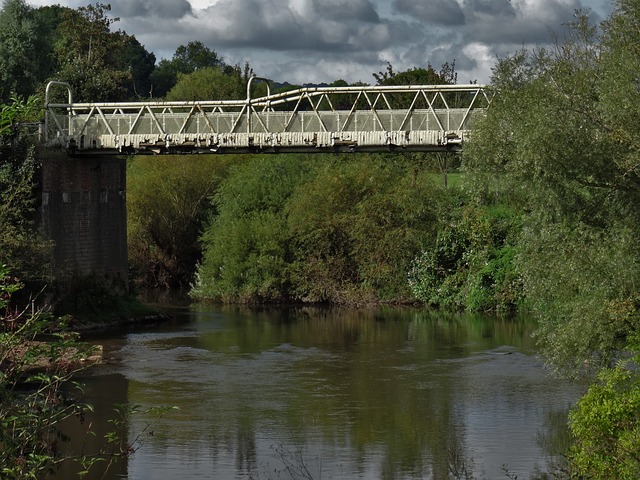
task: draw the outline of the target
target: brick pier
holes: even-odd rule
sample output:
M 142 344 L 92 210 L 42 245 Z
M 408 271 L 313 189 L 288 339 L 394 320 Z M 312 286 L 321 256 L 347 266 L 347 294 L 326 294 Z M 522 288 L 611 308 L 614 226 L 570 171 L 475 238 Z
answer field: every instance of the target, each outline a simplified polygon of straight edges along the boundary
M 42 160 L 41 193 L 41 225 L 44 235 L 55 242 L 54 253 L 55 274 L 58 280 L 75 276 L 94 275 L 127 288 L 127 271 L 126 176 L 126 159 L 115 156 L 99 156 L 71 157 L 61 152 L 43 151 L 40 156 Z

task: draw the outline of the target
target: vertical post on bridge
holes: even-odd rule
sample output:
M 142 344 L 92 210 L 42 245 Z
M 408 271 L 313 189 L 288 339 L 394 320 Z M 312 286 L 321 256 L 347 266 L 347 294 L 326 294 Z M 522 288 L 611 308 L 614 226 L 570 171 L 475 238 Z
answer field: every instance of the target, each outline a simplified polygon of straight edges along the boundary
M 73 100 L 71 88 L 69 84 L 65 82 L 57 81 L 51 81 L 46 85 L 45 96 L 45 124 L 44 141 L 48 143 L 49 129 L 49 119 L 50 113 L 49 111 L 50 107 L 49 96 L 51 87 L 55 85 L 64 86 L 67 88 L 68 96 L 68 117 L 67 136 L 71 136 L 72 120 L 72 114 L 71 107 L 73 103 Z M 66 144 L 66 138 L 65 141 Z
M 271 95 L 269 83 L 269 79 L 262 77 L 255 76 L 251 76 L 248 80 L 247 87 L 247 96 L 246 100 L 247 116 L 247 134 L 251 133 L 252 129 L 251 113 L 251 103 L 252 99 L 251 94 L 251 90 L 252 84 L 254 80 L 260 80 L 265 82 L 267 86 L 267 95 L 269 96 Z

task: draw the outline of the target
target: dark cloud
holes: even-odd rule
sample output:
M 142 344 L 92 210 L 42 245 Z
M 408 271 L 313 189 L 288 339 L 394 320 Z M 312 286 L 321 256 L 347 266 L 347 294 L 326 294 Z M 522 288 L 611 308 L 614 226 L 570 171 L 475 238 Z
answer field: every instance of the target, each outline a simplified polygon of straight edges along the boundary
M 552 32 L 562 33 L 562 23 L 572 20 L 575 9 L 590 7 L 597 9 L 591 19 L 598 21 L 612 10 L 611 0 L 112 0 L 112 15 L 122 18 L 116 26 L 133 35 L 158 58 L 171 58 L 177 47 L 198 39 L 231 64 L 249 62 L 257 74 L 295 83 L 330 82 L 338 78 L 353 81 L 373 82 L 372 73 L 383 70 L 389 60 L 397 71 L 430 64 L 437 69 L 445 62 L 455 61 L 461 83 L 476 79 L 481 82 L 488 82 L 497 58 L 502 58 L 524 46 L 545 46 L 552 41 Z M 60 0 L 26 0 L 33 5 L 56 4 Z M 78 0 L 65 0 L 65 5 L 75 8 L 90 2 Z
M 390 37 L 388 26 L 380 20 L 370 1 L 366 0 L 345 1 L 341 0 L 323 0 L 307 1 L 285 0 L 221 0 L 213 5 L 197 13 L 197 23 L 187 29 L 206 39 L 211 43 L 228 47 L 252 47 L 262 50 L 281 50 L 354 51 L 383 48 L 388 44 Z
M 114 16 L 125 18 L 135 18 L 140 17 L 153 18 L 157 17 L 162 18 L 178 19 L 184 16 L 192 13 L 192 8 L 190 3 L 186 0 L 120 0 L 122 1 L 112 3 L 112 12 Z
M 492 15 L 486 14 L 486 10 L 479 8 L 470 12 L 468 16 L 468 21 L 463 33 L 463 37 L 468 42 L 480 42 L 487 45 L 540 44 L 547 44 L 551 39 L 551 31 L 558 31 L 563 28 L 563 24 L 572 19 L 576 9 L 580 7 L 580 0 L 538 0 L 534 2 L 519 1 L 516 7 L 506 8 Z M 479 7 L 489 2 L 487 0 L 465 0 L 470 4 Z M 497 5 L 505 2 L 499 1 Z
M 471 12 L 476 15 L 486 15 L 504 17 L 516 17 L 516 11 L 511 0 L 464 0 L 463 9 L 466 12 Z
M 323 12 L 327 18 L 339 21 L 356 21 L 368 23 L 378 23 L 380 19 L 377 12 L 372 3 L 368 0 L 315 0 L 316 12 Z
M 403 15 L 411 16 L 426 22 L 437 25 L 452 26 L 461 25 L 465 23 L 465 16 L 459 4 L 453 0 L 394 0 L 393 5 L 396 12 Z

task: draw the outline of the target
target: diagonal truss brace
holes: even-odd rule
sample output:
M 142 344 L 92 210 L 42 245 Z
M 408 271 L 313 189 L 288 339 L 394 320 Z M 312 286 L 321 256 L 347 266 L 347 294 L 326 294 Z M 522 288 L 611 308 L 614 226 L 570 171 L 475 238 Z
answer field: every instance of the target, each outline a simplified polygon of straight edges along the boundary
M 398 140 L 414 142 L 415 146 L 443 145 L 450 138 L 462 139 L 475 117 L 483 112 L 491 100 L 488 89 L 481 85 L 430 85 L 396 86 L 309 87 L 272 95 L 267 87 L 267 96 L 252 98 L 250 80 L 246 99 L 184 102 L 73 103 L 69 85 L 54 81 L 47 87 L 45 128 L 46 139 L 60 144 L 107 149 L 125 145 L 135 149 L 140 145 L 152 143 L 163 148 L 183 144 L 202 146 L 253 144 L 262 145 L 283 139 L 289 145 L 329 145 L 335 139 L 350 139 L 351 144 L 382 141 L 372 134 L 387 132 L 388 145 L 397 144 Z M 49 88 L 59 84 L 70 90 L 68 103 L 49 103 Z M 82 142 L 81 136 L 89 136 L 91 141 Z M 434 126 L 428 125 L 431 118 Z

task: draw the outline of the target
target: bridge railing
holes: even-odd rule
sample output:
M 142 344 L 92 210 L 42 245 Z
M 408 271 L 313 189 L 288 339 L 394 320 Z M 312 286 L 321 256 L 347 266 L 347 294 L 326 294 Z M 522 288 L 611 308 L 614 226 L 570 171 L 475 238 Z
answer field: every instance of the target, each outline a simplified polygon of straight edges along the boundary
M 329 87 L 301 88 L 287 92 L 252 98 L 249 92 L 244 100 L 165 102 L 73 103 L 70 91 L 68 103 L 49 103 L 47 93 L 46 114 L 46 140 L 49 145 L 65 148 L 71 153 L 183 153 L 243 151 L 262 152 L 293 151 L 392 150 L 398 148 L 413 150 L 452 150 L 458 149 L 489 102 L 486 88 L 480 85 Z

